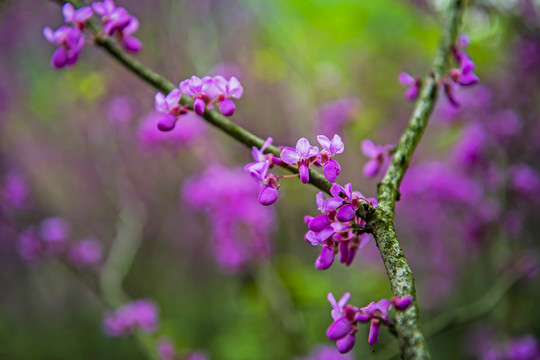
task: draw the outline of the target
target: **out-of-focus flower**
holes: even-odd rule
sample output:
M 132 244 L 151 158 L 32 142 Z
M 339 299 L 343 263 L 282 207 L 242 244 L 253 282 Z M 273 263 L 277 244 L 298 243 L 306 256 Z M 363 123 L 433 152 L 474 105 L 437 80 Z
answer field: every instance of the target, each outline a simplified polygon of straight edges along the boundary
M 153 112 L 143 118 L 138 129 L 138 138 L 141 144 L 144 149 L 150 150 L 165 146 L 178 147 L 191 145 L 194 140 L 198 138 L 205 132 L 207 128 L 204 122 L 194 114 L 189 114 L 182 115 L 182 119 L 172 130 L 165 132 L 158 129 L 158 125 L 163 116 L 158 113 Z
M 111 122 L 116 123 L 128 123 L 133 119 L 134 115 L 134 109 L 136 105 L 135 101 L 130 98 L 126 96 L 119 96 L 113 98 L 106 106 L 106 113 Z
M 169 339 L 165 338 L 162 338 L 158 340 L 157 347 L 158 354 L 161 360 L 175 360 L 175 358 L 176 352 L 174 343 Z
M 34 228 L 28 228 L 20 234 L 17 243 L 17 249 L 19 254 L 23 260 L 32 262 L 37 260 L 44 255 L 45 250 L 39 237 L 37 230 Z
M 28 201 L 29 192 L 30 192 L 24 177 L 20 174 L 15 172 L 10 172 L 4 176 L 2 187 L 1 197 L 4 203 L 8 204 L 15 208 L 23 208 L 27 205 Z
M 387 145 L 383 146 L 379 145 L 375 145 L 371 140 L 367 139 L 362 142 L 361 147 L 362 151 L 366 157 L 370 159 L 365 165 L 363 170 L 365 177 L 373 177 L 377 175 L 388 163 L 391 157 L 390 152 L 393 147 L 392 145 Z
M 347 122 L 350 121 L 353 115 L 359 108 L 359 100 L 352 98 L 343 98 L 332 102 L 324 104 L 318 109 L 318 118 L 316 128 L 317 133 L 321 134 L 343 133 L 343 129 Z
M 103 330 L 106 335 L 113 337 L 124 336 L 129 335 L 138 330 L 149 333 L 152 333 L 156 331 L 158 327 L 158 322 L 159 310 L 157 306 L 153 301 L 147 300 L 138 300 L 126 304 L 114 311 L 105 313 L 103 324 Z
M 81 267 L 85 267 L 97 264 L 101 260 L 102 256 L 102 248 L 100 243 L 95 239 L 89 238 L 81 241 L 70 246 L 68 252 L 68 259 L 73 265 Z
M 204 210 L 210 218 L 213 234 L 211 246 L 217 262 L 223 270 L 233 273 L 237 273 L 255 262 L 267 259 L 271 255 L 270 235 L 274 226 L 274 211 L 269 207 L 260 206 L 254 199 L 260 192 L 260 187 L 247 176 L 242 169 L 229 169 L 222 166 L 215 165 L 210 167 L 201 175 L 197 177 L 193 177 L 186 181 L 183 187 L 183 196 L 186 202 L 194 209 Z
M 69 223 L 66 219 L 59 217 L 51 217 L 53 218 L 48 218 L 42 221 L 40 225 L 40 235 L 46 245 L 47 249 L 51 250 L 53 252 L 59 252 L 64 250 L 66 242 L 71 233 L 71 227 Z

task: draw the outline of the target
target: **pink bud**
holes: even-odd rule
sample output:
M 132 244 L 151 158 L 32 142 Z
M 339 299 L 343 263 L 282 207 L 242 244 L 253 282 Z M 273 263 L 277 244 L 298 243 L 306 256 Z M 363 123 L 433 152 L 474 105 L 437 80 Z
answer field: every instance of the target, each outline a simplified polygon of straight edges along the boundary
M 278 190 L 272 186 L 268 185 L 263 187 L 262 186 L 259 196 L 258 200 L 261 205 L 267 206 L 272 204 L 277 200 L 278 196 Z
M 193 108 L 195 112 L 197 115 L 201 115 L 204 113 L 205 109 L 205 103 L 203 99 L 197 98 L 194 102 Z
M 407 309 L 413 302 L 413 300 L 412 296 L 406 296 L 402 298 L 394 297 L 392 300 L 392 304 L 395 306 L 396 310 L 403 311 Z
M 326 215 L 319 215 L 311 220 L 308 225 L 309 229 L 313 231 L 318 232 L 330 224 L 330 220 L 328 216 Z
M 339 209 L 336 216 L 337 220 L 341 222 L 347 222 L 352 220 L 355 216 L 356 211 L 354 207 L 350 204 L 346 204 Z
M 225 99 L 219 103 L 220 112 L 224 115 L 227 116 L 231 116 L 234 114 L 235 110 L 235 105 L 233 101 L 229 99 Z
M 379 337 L 380 328 L 381 324 L 377 319 L 373 319 L 371 323 L 370 332 L 369 331 L 368 341 L 369 345 L 373 345 L 378 341 Z
M 317 269 L 324 270 L 328 269 L 333 263 L 334 259 L 334 251 L 331 247 L 327 246 L 323 246 L 320 256 L 316 259 L 315 266 Z
M 158 129 L 162 131 L 167 132 L 173 130 L 175 126 L 176 120 L 175 116 L 174 115 L 169 113 L 160 118 L 157 125 Z
M 342 338 L 348 334 L 351 330 L 351 324 L 349 320 L 344 316 L 337 320 L 332 324 L 330 326 L 327 330 L 327 335 L 330 340 L 337 340 Z
M 337 344 L 338 351 L 342 354 L 344 354 L 350 351 L 354 347 L 356 338 L 354 333 L 350 332 L 352 333 L 349 334 L 345 337 L 337 341 L 336 346 Z

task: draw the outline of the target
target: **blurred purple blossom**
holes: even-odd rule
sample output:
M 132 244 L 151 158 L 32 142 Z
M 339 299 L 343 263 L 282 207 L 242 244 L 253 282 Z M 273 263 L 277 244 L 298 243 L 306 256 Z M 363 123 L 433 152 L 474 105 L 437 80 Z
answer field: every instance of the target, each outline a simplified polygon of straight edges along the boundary
M 243 169 L 229 169 L 219 165 L 212 165 L 202 175 L 188 179 L 185 183 L 182 190 L 184 199 L 192 208 L 205 211 L 209 218 L 213 233 L 211 246 L 217 262 L 225 270 L 232 273 L 238 272 L 254 262 L 267 259 L 271 255 L 270 235 L 274 226 L 274 213 L 271 208 L 260 206 L 254 199 L 258 196 L 259 186 L 246 175 Z
M 96 239 L 91 238 L 85 239 L 77 243 L 71 244 L 68 251 L 68 259 L 70 262 L 72 264 L 79 267 L 86 267 L 94 265 L 100 262 L 102 258 L 102 248 L 100 243 Z
M 106 113 L 108 117 L 111 122 L 120 124 L 125 123 L 131 122 L 133 119 L 136 106 L 136 102 L 129 97 L 125 96 L 117 96 L 110 100 L 106 106 Z
M 114 311 L 105 313 L 103 321 L 103 330 L 105 334 L 112 337 L 125 336 L 129 335 L 138 330 L 149 333 L 152 333 L 156 331 L 158 327 L 158 322 L 159 310 L 157 306 L 153 301 L 147 300 L 138 300 L 126 304 Z
M 13 171 L 8 173 L 4 176 L 1 195 L 2 203 L 8 204 L 9 206 L 20 209 L 25 207 L 28 203 L 28 199 L 30 190 L 29 189 L 25 179 L 21 174 L 20 174 Z
M 162 117 L 159 113 L 153 112 L 143 118 L 138 129 L 138 138 L 141 144 L 144 149 L 150 150 L 166 146 L 178 147 L 192 144 L 194 140 L 201 136 L 205 132 L 207 128 L 203 120 L 199 119 L 195 114 L 186 114 L 182 116 L 182 120 L 171 131 L 165 132 L 159 130 L 157 125 Z
M 318 109 L 318 119 L 315 127 L 316 129 L 316 133 L 323 134 L 339 134 L 344 132 L 344 127 L 348 121 L 349 122 L 360 107 L 358 99 L 353 98 L 344 98 L 324 104 Z

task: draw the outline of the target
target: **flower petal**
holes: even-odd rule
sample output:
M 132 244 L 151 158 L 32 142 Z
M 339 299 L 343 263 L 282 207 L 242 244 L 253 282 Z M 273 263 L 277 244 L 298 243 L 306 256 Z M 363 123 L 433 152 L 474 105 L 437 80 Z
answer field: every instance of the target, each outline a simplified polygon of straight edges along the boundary
M 285 163 L 290 164 L 290 165 L 295 164 L 300 160 L 300 156 L 297 151 L 297 150 L 294 149 L 289 147 L 285 147 L 282 151 L 280 157 Z

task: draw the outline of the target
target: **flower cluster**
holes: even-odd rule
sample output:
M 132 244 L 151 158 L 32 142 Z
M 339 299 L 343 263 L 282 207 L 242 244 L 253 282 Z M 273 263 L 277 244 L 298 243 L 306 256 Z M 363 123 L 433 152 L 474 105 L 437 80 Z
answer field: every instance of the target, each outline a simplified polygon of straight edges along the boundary
M 456 85 L 465 87 L 474 85 L 479 82 L 478 75 L 474 74 L 475 64 L 465 50 L 471 42 L 467 35 L 463 34 L 460 37 L 457 43 L 453 47 L 453 54 L 454 58 L 459 65 L 459 68 L 454 68 L 450 70 L 450 77 L 451 81 L 443 81 L 443 85 L 445 93 L 449 101 L 453 106 L 457 107 L 461 106 L 454 94 Z
M 139 20 L 122 7 L 117 7 L 112 0 L 105 0 L 102 2 L 95 2 L 92 4 L 92 8 L 96 14 L 101 15 L 101 20 L 103 27 L 103 31 L 106 35 L 115 36 L 122 46 L 128 51 L 136 53 L 142 49 L 142 43 L 136 38 L 132 36 L 139 28 Z
M 147 300 L 138 300 L 125 304 L 116 310 L 105 313 L 103 321 L 103 330 L 105 334 L 112 337 L 127 336 L 138 330 L 149 333 L 152 333 L 156 331 L 158 327 L 158 320 L 159 310 L 157 306 L 153 301 Z
M 91 7 L 83 7 L 77 10 L 70 3 L 66 3 L 62 9 L 65 22 L 69 25 L 64 25 L 54 31 L 49 27 L 45 27 L 43 31 L 44 36 L 49 42 L 60 46 L 54 53 L 51 59 L 51 65 L 57 68 L 61 68 L 65 66 L 71 66 L 76 62 L 84 45 L 84 37 L 83 32 L 86 22 L 93 14 Z
M 76 242 L 69 241 L 71 233 L 71 226 L 64 218 L 56 217 L 44 219 L 38 228 L 31 226 L 20 234 L 17 245 L 18 251 L 21 257 L 27 261 L 35 261 L 48 255 L 65 256 L 66 260 L 73 265 L 79 267 L 88 267 L 93 266 L 100 262 L 102 257 L 102 251 L 100 243 L 93 238 L 89 238 Z
M 335 253 L 339 252 L 339 261 L 349 266 L 355 258 L 359 248 L 364 246 L 369 242 L 370 238 L 365 229 L 365 221 L 360 218 L 356 213 L 363 202 L 375 207 L 377 203 L 376 199 L 366 199 L 360 192 L 352 190 L 352 185 L 349 183 L 343 187 L 337 184 L 332 185 L 330 192 L 333 197 L 325 199 L 321 191 L 316 196 L 316 201 L 318 208 L 323 214 L 315 217 L 307 216 L 304 219 L 309 229 L 305 236 L 305 240 L 315 246 L 322 246 L 322 251 L 315 263 L 316 269 L 326 270 L 333 264 Z
M 275 164 L 280 165 L 286 164 L 293 165 L 298 168 L 300 180 L 305 184 L 309 182 L 309 167 L 312 165 L 322 166 L 324 175 L 328 181 L 335 183 L 341 171 L 339 163 L 333 159 L 335 155 L 343 153 L 344 149 L 344 145 L 340 136 L 336 134 L 331 140 L 323 135 L 318 135 L 317 139 L 322 148 L 321 152 L 317 146 L 312 146 L 306 138 L 299 139 L 296 145 L 296 148 L 284 147 L 281 152 L 280 159 L 270 154 L 263 154 L 267 147 L 272 143 L 273 139 L 269 137 L 260 149 L 253 147 L 252 154 L 255 161 L 246 165 L 245 169 L 261 186 L 259 197 L 259 202 L 263 205 L 269 205 L 274 203 L 278 199 L 279 178 L 284 176 L 277 177 L 273 174 L 268 172 Z
M 229 169 L 222 166 L 215 165 L 208 168 L 202 175 L 188 179 L 183 187 L 183 197 L 192 208 L 202 210 L 208 215 L 213 233 L 211 246 L 214 257 L 221 268 L 227 272 L 232 273 L 240 272 L 254 262 L 268 259 L 271 253 L 270 235 L 274 226 L 274 213 L 271 208 L 259 206 L 253 199 L 259 191 L 259 187 L 246 177 L 242 169 Z
M 327 335 L 330 340 L 336 340 L 339 353 L 348 353 L 354 346 L 358 329 L 358 323 L 364 323 L 371 322 L 371 326 L 368 339 L 368 343 L 373 346 L 378 340 L 381 326 L 393 326 L 393 320 L 388 313 L 393 306 L 399 311 L 405 311 L 412 303 L 414 299 L 410 296 L 400 298 L 394 297 L 392 301 L 385 299 L 381 299 L 378 303 L 372 302 L 366 307 L 360 308 L 346 304 L 350 298 L 350 293 L 346 293 L 341 297 L 339 301 L 336 301 L 332 293 L 328 293 L 328 300 L 333 308 L 331 314 L 334 321 L 327 330 Z
M 365 156 L 370 159 L 365 165 L 363 169 L 364 175 L 367 177 L 373 177 L 377 175 L 383 169 L 387 166 L 391 158 L 391 155 L 394 147 L 391 145 L 387 145 L 383 146 L 379 145 L 375 145 L 371 140 L 367 139 L 361 143 L 361 149 Z
M 175 126 L 176 122 L 181 115 L 186 114 L 191 111 L 199 115 L 203 115 L 207 108 L 212 109 L 214 103 L 217 103 L 221 113 L 226 116 L 232 116 L 236 108 L 234 103 L 230 98 L 240 99 L 243 93 L 243 88 L 238 79 L 234 76 L 227 80 L 223 77 L 219 75 L 214 77 L 207 76 L 202 78 L 194 76 L 179 83 L 179 88 L 172 89 L 166 96 L 159 91 L 155 96 L 155 110 L 160 113 L 163 114 L 157 125 L 159 130 L 164 131 L 171 131 Z M 182 94 L 192 97 L 194 101 L 193 105 L 180 106 L 179 104 Z
M 86 23 L 92 16 L 95 13 L 102 16 L 103 31 L 106 35 L 115 36 L 125 49 L 132 52 L 137 52 L 141 50 L 142 46 L 141 42 L 131 35 L 138 29 L 139 23 L 137 19 L 131 15 L 122 7 L 117 7 L 112 0 L 105 0 L 102 2 L 94 2 L 91 7 L 87 6 L 76 9 L 69 3 L 64 4 L 62 10 L 66 24 L 54 31 L 49 27 L 43 28 L 43 34 L 47 40 L 51 43 L 59 46 L 51 58 L 51 65 L 56 68 L 61 68 L 74 65 L 78 58 L 84 46 L 84 32 L 87 27 Z

